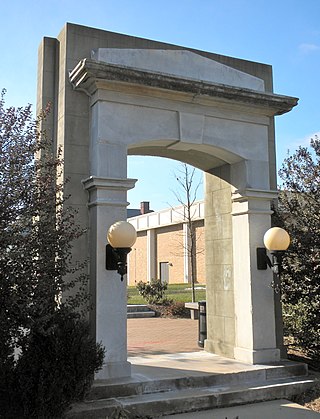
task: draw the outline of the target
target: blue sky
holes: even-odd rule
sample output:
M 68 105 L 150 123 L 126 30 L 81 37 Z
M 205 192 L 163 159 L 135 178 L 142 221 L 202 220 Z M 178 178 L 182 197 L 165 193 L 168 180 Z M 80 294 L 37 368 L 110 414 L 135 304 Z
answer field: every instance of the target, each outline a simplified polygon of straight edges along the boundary
M 0 11 L 1 21 L 0 88 L 7 88 L 6 105 L 22 106 L 28 103 L 36 104 L 37 48 L 43 36 L 56 37 L 66 21 L 69 22 L 185 46 L 273 65 L 275 92 L 300 98 L 298 107 L 288 114 L 276 118 L 276 131 L 278 166 L 283 161 L 288 149 L 292 152 L 300 145 L 306 145 L 311 136 L 320 131 L 319 81 L 320 67 L 320 0 L 164 0 L 160 1 L 144 0 L 56 0 L 52 1 L 24 0 L 0 0 Z M 175 205 L 174 194 L 170 191 L 176 188 L 173 174 L 178 168 L 178 162 L 158 158 L 130 157 L 127 176 L 138 178 L 137 186 L 129 195 L 130 206 L 137 207 L 140 201 L 148 200 L 154 209 L 164 208 L 169 203 Z

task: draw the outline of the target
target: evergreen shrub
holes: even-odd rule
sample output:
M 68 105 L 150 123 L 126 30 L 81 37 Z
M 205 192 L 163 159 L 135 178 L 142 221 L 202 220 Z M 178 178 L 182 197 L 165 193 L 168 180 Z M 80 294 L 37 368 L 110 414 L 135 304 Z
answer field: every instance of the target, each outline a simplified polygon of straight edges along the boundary
M 136 286 L 139 293 L 146 301 L 149 304 L 162 304 L 166 302 L 167 300 L 165 293 L 167 289 L 168 285 L 167 283 L 162 283 L 161 280 L 157 279 L 152 279 L 149 284 L 142 281 L 138 282 L 137 286 Z

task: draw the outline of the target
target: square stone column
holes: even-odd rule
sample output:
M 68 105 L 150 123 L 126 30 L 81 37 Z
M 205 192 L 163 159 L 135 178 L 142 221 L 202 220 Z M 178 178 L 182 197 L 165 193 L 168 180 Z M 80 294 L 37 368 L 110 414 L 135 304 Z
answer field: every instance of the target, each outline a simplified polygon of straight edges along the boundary
M 119 274 L 115 271 L 107 271 L 105 267 L 106 247 L 107 242 L 106 235 L 109 228 L 115 221 L 126 220 L 126 208 L 128 204 L 126 197 L 127 190 L 133 188 L 136 181 L 131 179 L 125 179 L 105 178 L 92 176 L 82 182 L 89 195 L 89 220 L 90 232 L 89 236 L 90 256 L 90 290 L 92 297 L 93 307 L 90 318 L 93 332 L 97 342 L 101 342 L 106 350 L 103 368 L 96 375 L 95 379 L 104 379 L 131 376 L 131 366 L 127 359 L 127 300 L 126 281 L 121 281 Z
M 276 328 L 274 304 L 274 293 L 270 285 L 272 281 L 272 270 L 261 271 L 257 269 L 256 251 L 257 247 L 263 247 L 263 235 L 270 227 L 270 217 L 272 213 L 269 202 L 277 197 L 277 191 L 247 189 L 242 191 L 236 190 L 232 195 L 233 256 L 234 262 L 234 293 L 235 315 L 235 328 L 236 332 L 234 354 L 235 359 L 254 364 L 275 362 L 280 360 L 280 351 L 277 347 L 276 336 Z
M 222 356 L 232 358 L 234 357 L 235 333 L 234 292 L 233 267 L 233 237 L 232 233 L 231 198 L 230 171 L 230 167 L 226 165 L 215 170 L 213 175 L 207 175 L 205 185 L 206 192 L 205 199 L 205 231 L 206 245 L 205 249 L 206 271 L 207 328 L 207 338 L 205 341 L 205 350 Z

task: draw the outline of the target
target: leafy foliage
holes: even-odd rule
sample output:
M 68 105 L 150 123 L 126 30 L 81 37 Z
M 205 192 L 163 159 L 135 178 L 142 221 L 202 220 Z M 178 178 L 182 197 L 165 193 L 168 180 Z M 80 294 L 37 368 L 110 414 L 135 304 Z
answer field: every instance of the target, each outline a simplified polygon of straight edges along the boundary
M 33 359 L 33 368 L 45 371 L 43 364 L 49 365 L 62 377 L 65 373 L 61 359 L 52 353 L 43 349 L 50 342 L 50 349 L 62 344 L 61 330 L 66 328 L 69 321 L 73 321 L 78 340 L 84 334 L 80 319 L 82 310 L 87 312 L 89 303 L 87 288 L 87 276 L 84 270 L 86 266 L 85 262 L 72 261 L 72 247 L 84 232 L 75 222 L 75 212 L 66 205 L 67 197 L 63 196 L 64 183 L 57 180 L 61 177 L 62 163 L 59 149 L 55 154 L 52 142 L 46 138 L 40 127 L 48 111 L 43 112 L 37 120 L 33 120 L 30 105 L 23 108 L 5 108 L 4 92 L 2 92 L 0 104 L 0 306 L 0 417 L 8 409 L 12 409 L 10 387 L 19 388 L 18 381 L 25 380 L 25 385 L 35 378 L 34 371 L 25 367 L 27 360 Z M 87 377 L 92 375 L 101 358 L 101 348 L 94 345 L 93 354 L 97 361 L 90 364 L 87 370 Z M 28 386 L 29 399 L 39 400 L 40 382 Z M 20 401 L 15 398 L 14 403 L 24 411 L 26 407 L 26 400 L 22 397 Z M 77 342 L 69 340 L 69 351 L 74 354 Z M 40 413 L 35 410 L 26 417 L 36 417 Z M 58 388 L 54 392 L 46 394 L 46 398 L 53 397 Z M 65 336 L 64 345 L 71 336 Z
M 280 171 L 280 176 L 283 182 L 283 188 L 280 194 L 277 214 L 280 223 L 289 233 L 291 237 L 291 245 L 284 258 L 284 271 L 282 288 L 284 305 L 287 311 L 285 317 L 287 330 L 294 336 L 298 344 L 313 358 L 320 360 L 320 140 L 316 137 L 310 142 L 311 148 L 301 147 L 291 156 L 286 158 Z
M 157 279 L 152 279 L 149 284 L 142 281 L 138 282 L 137 286 L 136 286 L 139 293 L 146 301 L 149 304 L 162 304 L 167 301 L 167 298 L 165 297 L 165 293 L 167 289 L 168 285 L 167 283 L 162 283 L 161 280 Z
M 13 383 L 15 387 L 11 391 L 14 403 L 10 408 L 10 414 L 14 413 L 14 417 L 33 417 L 50 418 L 55 417 L 60 418 L 71 403 L 78 400 L 82 400 L 92 384 L 92 373 L 99 369 L 103 361 L 104 351 L 89 334 L 88 324 L 76 314 L 67 309 L 57 310 L 48 321 L 45 330 L 32 330 L 29 337 L 29 345 L 18 360 L 14 373 L 15 379 Z
M 141 281 L 137 284 L 136 288 L 141 296 L 145 299 L 149 306 L 151 308 L 155 311 L 157 316 L 170 317 L 180 317 L 189 318 L 190 316 L 190 310 L 185 308 L 185 303 L 181 301 L 175 301 L 173 298 L 169 299 L 166 294 L 168 287 L 168 283 L 161 283 L 161 280 L 153 280 L 149 283 L 151 284 Z M 175 296 L 172 293 L 171 296 Z M 187 294 L 189 295 L 189 291 Z
M 186 318 L 190 318 L 190 310 L 185 307 L 185 303 L 180 301 L 166 300 L 168 301 L 163 304 L 159 305 L 151 305 L 150 307 L 155 311 L 157 316 L 162 317 L 169 317 Z

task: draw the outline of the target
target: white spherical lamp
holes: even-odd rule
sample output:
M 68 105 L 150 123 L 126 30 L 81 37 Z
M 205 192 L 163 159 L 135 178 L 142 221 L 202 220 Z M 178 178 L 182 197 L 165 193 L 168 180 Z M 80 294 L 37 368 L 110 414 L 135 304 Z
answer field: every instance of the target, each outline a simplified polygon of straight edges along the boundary
M 131 248 L 134 244 L 136 240 L 137 236 L 136 230 L 129 222 L 125 221 L 119 221 L 110 226 L 107 235 L 107 239 L 110 244 L 113 248 Z
M 288 233 L 284 229 L 277 227 L 272 227 L 274 228 L 271 228 L 265 233 L 264 238 L 264 244 L 266 248 L 270 251 L 286 251 L 290 244 L 290 237 Z

